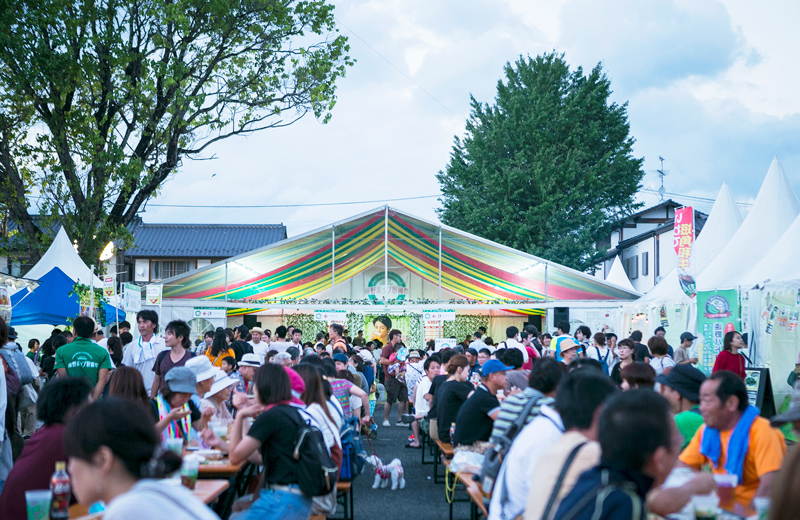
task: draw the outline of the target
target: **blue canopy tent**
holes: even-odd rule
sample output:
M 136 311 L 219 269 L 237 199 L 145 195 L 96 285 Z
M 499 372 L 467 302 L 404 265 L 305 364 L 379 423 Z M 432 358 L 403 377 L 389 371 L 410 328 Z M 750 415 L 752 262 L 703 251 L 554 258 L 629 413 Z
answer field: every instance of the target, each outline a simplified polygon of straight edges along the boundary
M 11 296 L 12 313 L 11 326 L 35 325 L 66 325 L 68 319 L 76 317 L 80 310 L 78 296 L 69 294 L 76 283 L 57 267 L 55 267 L 39 279 L 39 286 L 31 292 L 25 290 L 19 291 Z M 120 319 L 125 319 L 125 312 L 105 303 L 104 307 L 106 324 L 115 322 L 115 312 L 119 313 Z

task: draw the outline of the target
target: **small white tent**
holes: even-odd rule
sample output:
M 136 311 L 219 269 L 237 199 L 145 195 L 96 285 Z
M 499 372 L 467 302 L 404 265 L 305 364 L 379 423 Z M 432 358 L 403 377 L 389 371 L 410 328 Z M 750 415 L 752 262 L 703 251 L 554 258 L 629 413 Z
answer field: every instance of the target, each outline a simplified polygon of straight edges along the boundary
M 39 261 L 24 277 L 31 279 L 38 279 L 51 271 L 54 267 L 58 267 L 71 279 L 84 285 L 94 285 L 94 287 L 102 287 L 102 282 L 89 268 L 83 261 L 75 250 L 65 230 L 61 227 L 51 245 Z
M 631 292 L 637 292 L 633 286 L 624 270 L 619 255 L 614 260 L 605 281 L 614 284 Z
M 750 266 L 755 266 L 778 241 L 800 213 L 800 203 L 777 157 L 774 158 L 753 206 L 750 212 L 734 236 L 716 257 L 697 276 L 697 291 L 733 288 L 743 285 Z

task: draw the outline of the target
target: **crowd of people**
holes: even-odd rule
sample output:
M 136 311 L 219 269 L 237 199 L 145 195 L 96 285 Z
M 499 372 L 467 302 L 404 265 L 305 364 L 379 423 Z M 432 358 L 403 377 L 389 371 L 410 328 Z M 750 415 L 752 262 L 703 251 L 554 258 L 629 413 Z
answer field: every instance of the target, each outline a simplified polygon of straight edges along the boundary
M 91 317 L 75 317 L 70 331 L 56 330 L 43 344 L 31 339 L 26 354 L 18 344 L 16 331 L 0 319 L 0 432 L 0 518 L 25 519 L 25 491 L 47 488 L 56 463 L 68 460 L 74 501 L 104 507 L 107 520 L 134 518 L 211 519 L 217 516 L 186 489 L 160 486 L 157 480 L 179 469 L 182 460 L 166 448 L 173 441 L 224 451 L 233 464 L 248 462 L 264 467 L 259 491 L 242 506 L 244 519 L 303 519 L 333 512 L 335 497 L 309 497 L 302 490 L 295 450 L 299 430 L 307 423 L 319 430 L 330 458 L 341 471 L 345 456 L 341 432 L 350 420 L 361 426 L 360 433 L 375 438 L 380 428 L 411 428 L 407 448 L 420 450 L 424 436 L 453 446 L 455 452 L 501 453 L 503 462 L 486 487 L 490 520 L 645 519 L 649 513 L 667 516 L 680 512 L 695 496 L 713 494 L 723 480 L 714 476 L 736 476 L 728 508 L 743 515 L 751 511 L 758 498 L 772 497 L 772 520 L 790 519 L 800 505 L 792 492 L 800 458 L 793 449 L 788 457 L 784 435 L 774 427 L 789 422 L 800 429 L 800 389 L 789 413 L 767 420 L 750 404 L 744 382 L 743 339 L 736 330 L 725 334 L 723 350 L 709 378 L 697 368 L 692 333 L 682 333 L 680 346 L 671 347 L 660 330 L 644 344 L 639 330 L 620 340 L 609 330 L 593 334 L 585 325 L 570 334 L 570 323 L 561 323 L 553 336 L 531 326 L 506 328 L 504 341 L 496 343 L 480 329 L 458 346 L 437 351 L 434 341 L 419 349 L 406 347 L 402 331 L 388 327 L 379 340 L 367 341 L 360 330 L 355 338 L 335 322 L 305 343 L 300 328 L 278 326 L 274 332 L 256 327 L 216 328 L 192 345 L 189 325 L 173 320 L 160 330 L 158 313 L 144 309 L 137 316 L 138 337 L 134 341 L 128 322 L 120 322 L 106 339 Z M 380 393 L 384 403 L 382 424 L 373 419 Z

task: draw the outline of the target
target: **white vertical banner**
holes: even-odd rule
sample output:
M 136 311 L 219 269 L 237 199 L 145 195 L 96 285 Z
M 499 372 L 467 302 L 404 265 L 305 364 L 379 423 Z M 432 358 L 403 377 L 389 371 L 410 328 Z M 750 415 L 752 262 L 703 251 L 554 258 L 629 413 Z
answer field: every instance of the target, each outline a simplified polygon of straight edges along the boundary
M 138 312 L 141 308 L 141 288 L 134 284 L 126 283 L 124 287 L 124 307 L 125 311 Z
M 112 298 L 116 295 L 116 290 L 115 275 L 105 275 L 103 278 L 103 291 L 106 298 Z
M 162 293 L 163 285 L 148 285 L 146 288 L 146 301 L 147 305 L 157 306 L 161 306 Z

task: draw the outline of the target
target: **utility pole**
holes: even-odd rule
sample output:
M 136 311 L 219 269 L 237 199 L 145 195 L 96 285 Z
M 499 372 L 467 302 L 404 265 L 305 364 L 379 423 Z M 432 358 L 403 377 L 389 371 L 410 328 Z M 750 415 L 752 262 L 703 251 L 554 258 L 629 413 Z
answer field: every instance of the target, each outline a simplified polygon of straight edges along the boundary
M 664 168 L 664 163 L 665 159 L 659 155 L 659 159 L 661 163 L 661 168 L 657 170 L 657 174 L 659 175 L 661 184 L 658 190 L 660 197 L 660 201 L 663 202 L 666 191 L 664 187 L 664 178 L 668 173 Z

